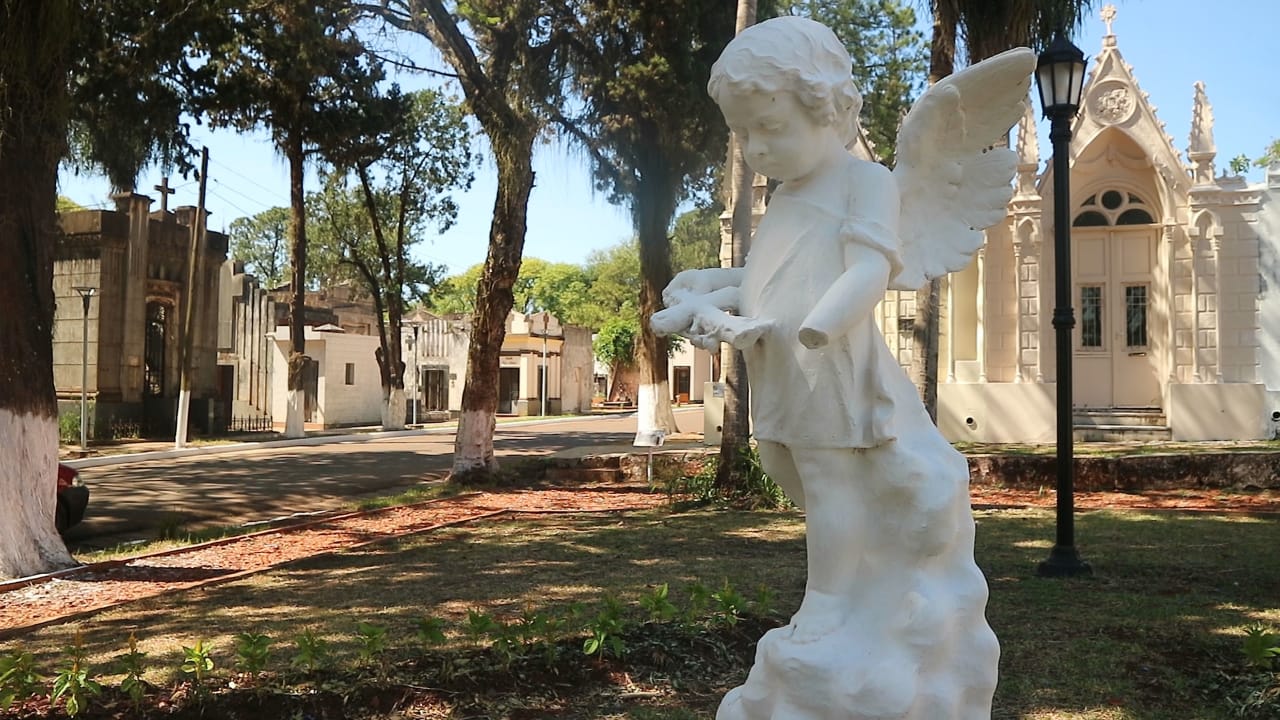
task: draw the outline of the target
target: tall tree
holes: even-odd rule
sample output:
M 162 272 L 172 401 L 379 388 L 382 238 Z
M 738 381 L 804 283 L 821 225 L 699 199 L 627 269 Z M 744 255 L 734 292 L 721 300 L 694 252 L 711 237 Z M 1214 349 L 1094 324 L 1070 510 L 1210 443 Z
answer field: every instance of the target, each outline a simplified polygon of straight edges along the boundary
M 9 578 L 43 572 L 74 564 L 54 528 L 55 486 L 58 440 L 57 411 L 53 377 L 52 333 L 53 315 L 53 251 L 56 234 L 57 167 L 65 152 L 68 115 L 67 76 L 73 59 L 72 30 L 77 27 L 78 7 L 68 0 L 0 0 L 0 143 L 0 256 L 0 305 L 6 309 L 0 316 L 0 373 L 0 577 Z
M 546 126 L 541 109 L 560 94 L 561 80 L 552 71 L 559 46 L 558 28 L 563 26 L 562 6 L 540 0 L 472 0 L 447 4 L 442 0 L 384 0 L 360 5 L 378 14 L 394 27 L 422 35 L 432 42 L 454 71 L 465 96 L 467 108 L 487 136 L 497 169 L 497 188 L 486 259 L 477 287 L 464 389 L 451 478 L 459 483 L 483 479 L 498 468 L 492 443 L 496 420 L 499 356 L 505 336 L 505 321 L 514 304 L 512 289 L 518 277 L 526 234 L 528 201 L 535 180 L 532 164 L 534 142 Z
M 253 216 L 237 218 L 230 223 L 229 229 L 231 258 L 244 262 L 247 271 L 255 275 L 264 286 L 274 288 L 284 282 L 289 270 L 289 243 L 290 209 L 281 207 L 272 207 Z
M 318 195 L 317 234 L 340 264 L 354 271 L 355 280 L 369 293 L 375 305 L 380 343 L 377 356 L 383 395 L 382 427 L 387 430 L 402 429 L 405 421 L 404 370 L 400 341 L 406 301 L 412 296 L 423 297 L 443 277 L 445 267 L 413 261 L 409 253 L 434 223 L 439 232 L 451 227 L 458 211 L 450 191 L 469 187 L 472 178 L 469 135 L 461 110 L 435 91 L 426 90 L 407 96 L 394 122 L 387 123 L 388 132 L 359 140 L 342 155 L 339 170 L 329 176 L 324 192 Z
M 575 51 L 570 57 L 576 88 L 582 99 L 582 113 L 563 119 L 562 126 L 589 150 L 599 185 L 608 191 L 611 201 L 628 204 L 639 243 L 641 276 L 639 307 L 641 323 L 638 363 L 640 379 L 640 430 L 676 431 L 668 383 L 669 340 L 652 332 L 647 319 L 661 308 L 661 292 L 671 280 L 670 234 L 678 202 L 706 184 L 727 138 L 727 129 L 705 86 L 712 65 L 732 35 L 732 5 L 705 0 L 672 3 L 659 0 L 581 0 L 576 4 Z
M 383 119 L 378 83 L 384 78 L 381 66 L 367 54 L 356 30 L 360 16 L 349 3 L 338 0 L 227 0 L 228 19 L 223 32 L 202 38 L 208 57 L 206 67 L 216 90 L 202 97 L 202 106 L 216 126 L 227 126 L 242 130 L 268 129 L 277 149 L 290 166 L 290 263 L 291 267 L 290 340 L 286 437 L 299 437 L 305 434 L 302 420 L 305 355 L 304 313 L 307 272 L 307 248 L 304 179 L 307 158 L 317 155 L 323 157 L 349 143 L 351 138 L 371 135 L 367 122 Z
M 721 380 L 724 386 L 721 425 L 721 443 L 715 482 L 724 492 L 743 486 L 747 481 L 748 468 L 744 465 L 750 437 L 750 390 L 745 359 L 742 352 L 727 343 L 721 343 Z M 728 205 L 731 210 L 728 253 L 722 253 L 720 259 L 724 267 L 744 267 L 753 233 L 754 183 L 755 173 L 745 163 L 745 149 L 738 134 L 732 134 L 730 140 L 726 162 L 728 169 Z M 735 35 L 755 23 L 758 11 L 756 0 L 738 0 L 735 21 Z

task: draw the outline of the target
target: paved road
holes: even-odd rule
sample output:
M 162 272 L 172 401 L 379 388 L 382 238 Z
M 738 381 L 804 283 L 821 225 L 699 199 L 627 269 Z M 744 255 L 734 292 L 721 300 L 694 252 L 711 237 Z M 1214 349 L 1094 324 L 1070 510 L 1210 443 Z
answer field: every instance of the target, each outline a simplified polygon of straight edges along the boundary
M 84 521 L 65 535 L 73 553 L 156 536 L 163 528 L 193 530 L 201 527 L 262 521 L 301 512 L 319 512 L 340 508 L 355 498 L 392 494 L 417 484 L 441 480 L 451 467 L 454 433 L 425 432 L 386 438 L 346 436 L 327 444 L 242 450 L 214 455 L 195 455 L 83 468 L 80 475 L 91 487 L 91 501 Z M 495 435 L 495 450 L 505 460 L 585 450 L 589 448 L 629 447 L 637 422 L 632 414 L 517 425 L 500 425 Z M 701 432 L 702 408 L 686 408 L 676 412 L 681 433 Z

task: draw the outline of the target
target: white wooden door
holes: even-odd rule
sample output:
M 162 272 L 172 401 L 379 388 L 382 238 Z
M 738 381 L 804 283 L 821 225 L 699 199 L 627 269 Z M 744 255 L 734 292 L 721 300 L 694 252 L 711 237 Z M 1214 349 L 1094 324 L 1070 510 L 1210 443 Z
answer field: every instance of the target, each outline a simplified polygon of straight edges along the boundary
M 1147 408 L 1160 406 L 1160 391 L 1151 344 L 1156 328 L 1152 305 L 1154 294 L 1152 269 L 1155 261 L 1156 235 L 1149 227 L 1120 228 L 1073 228 L 1074 301 L 1078 319 L 1074 335 L 1074 400 L 1077 407 Z

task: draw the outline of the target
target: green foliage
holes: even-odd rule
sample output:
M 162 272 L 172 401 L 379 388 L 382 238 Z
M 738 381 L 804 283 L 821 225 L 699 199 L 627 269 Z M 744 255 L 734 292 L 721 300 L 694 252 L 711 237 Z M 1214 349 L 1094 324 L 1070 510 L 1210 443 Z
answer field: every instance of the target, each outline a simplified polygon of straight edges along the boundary
M 34 656 L 30 652 L 16 649 L 0 656 L 0 710 L 8 709 L 14 702 L 26 699 L 38 688 L 42 680 L 36 669 Z
M 197 640 L 193 647 L 182 646 L 184 660 L 180 667 L 183 673 L 191 676 L 197 688 L 202 688 L 208 675 L 214 668 L 214 662 L 212 656 L 212 646 L 206 645 L 203 640 Z
M 64 708 L 69 716 L 75 717 L 85 708 L 90 697 L 101 694 L 102 686 L 90 675 L 90 666 L 88 662 L 81 635 L 77 632 L 72 646 L 63 649 L 68 656 L 67 660 L 54 677 L 53 690 L 49 700 L 54 704 L 60 699 L 64 701 Z
M 471 639 L 473 643 L 480 644 L 482 640 L 497 628 L 497 624 L 494 620 L 492 616 L 475 609 L 469 609 L 465 629 L 467 636 Z
M 244 262 L 246 271 L 254 275 L 265 288 L 275 288 L 288 281 L 289 265 L 289 234 L 290 212 L 288 208 L 274 207 L 250 217 L 242 217 L 232 220 L 229 227 L 230 258 Z
M 431 647 L 443 644 L 447 640 L 444 631 L 444 621 L 437 617 L 425 617 L 417 620 L 415 624 L 416 628 L 415 636 L 422 647 Z
M 764 472 L 757 448 L 749 446 L 741 449 L 738 459 L 740 484 L 730 487 L 720 487 L 716 482 L 719 456 L 708 456 L 694 473 L 676 478 L 668 484 L 667 491 L 669 496 L 683 496 L 700 503 L 725 502 L 736 507 L 751 509 L 779 509 L 791 507 L 792 503 L 781 488 Z
M 1250 165 L 1250 160 L 1245 154 L 1240 154 L 1228 161 L 1230 170 L 1233 175 L 1242 175 L 1248 172 Z
M 1266 148 L 1261 156 L 1253 162 L 1257 167 L 1268 168 L 1272 162 L 1280 162 L 1280 138 L 1272 140 Z
M 588 656 L 595 655 L 603 659 L 610 652 L 616 657 L 621 657 L 626 650 L 622 635 L 626 629 L 626 622 L 624 617 L 622 604 L 614 596 L 605 596 L 601 602 L 601 607 L 595 618 L 587 627 L 590 636 L 584 641 L 583 652 Z
M 237 667 L 243 672 L 256 675 L 264 671 L 268 664 L 271 652 L 272 638 L 264 634 L 245 631 L 234 636 Z
M 650 620 L 660 622 L 665 622 L 674 618 L 679 610 L 669 599 L 669 587 L 666 582 L 653 588 L 649 594 L 641 597 L 640 602 L 641 607 L 648 612 Z
M 296 651 L 292 660 L 292 666 L 303 668 L 307 673 L 312 674 L 327 666 L 330 657 L 329 642 L 317 635 L 308 626 L 303 633 L 295 637 L 295 645 Z
M 119 686 L 121 691 L 129 697 L 134 706 L 135 710 L 139 707 L 146 694 L 146 685 L 143 679 L 146 661 L 146 653 L 139 651 L 137 647 L 137 641 L 135 633 L 131 632 L 128 639 L 128 651 L 122 655 L 120 660 L 123 672 L 123 676 Z
M 360 660 L 365 664 L 370 665 L 380 662 L 387 648 L 388 640 L 386 627 L 360 620 L 357 624 L 357 635 L 360 642 L 359 651 Z
M 1249 666 L 1263 671 L 1271 668 L 1275 665 L 1276 658 L 1280 657 L 1280 635 L 1259 624 L 1255 624 L 1246 630 L 1246 636 L 1241 647 Z
M 689 598 L 685 616 L 687 622 L 693 622 L 705 613 L 712 599 L 713 592 L 700 582 L 695 581 L 689 585 L 687 592 Z
M 716 610 L 715 619 L 718 623 L 731 626 L 736 625 L 747 607 L 747 599 L 735 590 L 726 577 L 720 590 L 712 593 L 711 597 L 716 603 Z
M 637 317 L 616 317 L 608 321 L 601 327 L 593 344 L 593 350 L 597 359 L 613 368 L 629 366 L 635 362 L 636 348 L 639 332 L 639 321 Z
M 721 242 L 720 215 L 724 209 L 718 201 L 707 206 L 695 208 L 680 215 L 676 218 L 671 238 L 671 256 L 672 272 L 677 273 L 683 270 L 716 267 L 720 265 L 719 255 Z

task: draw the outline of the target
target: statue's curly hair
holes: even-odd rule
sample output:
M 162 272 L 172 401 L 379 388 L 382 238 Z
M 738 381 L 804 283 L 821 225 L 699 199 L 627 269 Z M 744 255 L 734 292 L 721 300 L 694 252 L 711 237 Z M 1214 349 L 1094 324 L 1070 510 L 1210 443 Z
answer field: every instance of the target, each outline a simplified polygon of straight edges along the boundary
M 818 123 L 836 127 L 847 145 L 856 138 L 858 117 L 862 104 L 862 97 L 852 79 L 850 58 L 844 46 L 829 28 L 817 22 L 801 17 L 783 16 L 749 27 L 731 41 L 713 66 L 707 92 L 719 103 L 726 93 L 763 92 L 790 92 Z

